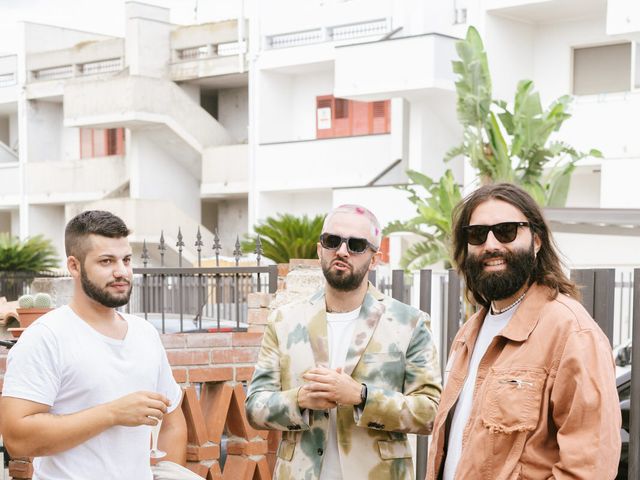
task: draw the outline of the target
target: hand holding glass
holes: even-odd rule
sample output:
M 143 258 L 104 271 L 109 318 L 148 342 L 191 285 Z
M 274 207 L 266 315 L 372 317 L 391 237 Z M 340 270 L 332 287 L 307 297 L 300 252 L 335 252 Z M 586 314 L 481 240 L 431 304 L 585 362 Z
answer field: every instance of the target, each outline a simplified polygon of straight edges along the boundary
M 151 432 L 152 448 L 150 452 L 150 458 L 161 458 L 166 456 L 166 452 L 158 449 L 158 439 L 161 428 L 162 423 L 162 419 L 157 419 L 157 424 L 151 427 Z

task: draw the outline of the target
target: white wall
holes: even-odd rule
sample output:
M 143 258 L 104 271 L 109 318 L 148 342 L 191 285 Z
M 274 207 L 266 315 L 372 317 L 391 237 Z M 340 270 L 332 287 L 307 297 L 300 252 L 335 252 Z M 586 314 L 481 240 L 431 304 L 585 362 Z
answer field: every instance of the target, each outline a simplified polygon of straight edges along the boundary
M 170 59 L 170 34 L 172 26 L 169 22 L 169 9 L 135 2 L 127 2 L 125 6 L 126 12 L 126 40 L 125 49 L 126 61 L 131 75 L 141 75 L 162 78 L 166 77 L 168 72 L 168 63 Z
M 327 0 L 321 2 L 317 1 L 283 0 L 272 0 L 268 2 L 260 2 L 260 16 L 262 32 L 265 35 L 293 32 L 333 25 L 341 25 L 389 17 L 393 14 L 393 2 L 386 0 L 353 0 L 349 1 Z
M 64 206 L 52 205 L 29 205 L 29 227 L 30 237 L 41 234 L 52 241 L 56 249 L 61 260 L 65 258 L 64 253 L 64 239 L 65 217 L 65 210 Z
M 293 88 L 292 76 L 273 72 L 253 72 L 260 77 L 258 79 L 260 91 L 259 100 L 260 104 L 258 108 L 259 114 L 260 136 L 258 143 L 264 143 L 293 140 L 292 135 L 293 128 L 292 117 L 289 113 L 293 110 L 292 96 L 290 94 Z
M 258 208 L 257 216 L 259 222 L 269 216 L 288 213 L 298 216 L 305 215 L 313 216 L 318 214 L 325 215 L 331 210 L 333 203 L 331 190 L 328 189 L 324 190 L 310 190 L 298 193 L 259 193 Z
M 200 105 L 200 86 L 195 84 L 187 83 L 179 83 L 178 85 L 187 95 L 192 101 L 199 105 Z
M 534 25 L 495 16 L 487 15 L 484 29 L 481 33 L 488 56 L 490 72 L 492 73 L 492 81 L 494 98 L 502 99 L 512 103 L 518 81 L 525 79 L 532 79 L 534 75 L 534 47 L 541 39 L 535 35 L 536 29 Z M 549 75 L 550 71 L 545 69 L 544 74 Z
M 606 18 L 597 18 L 591 20 L 564 22 L 537 26 L 534 42 L 534 80 L 541 93 L 542 100 L 547 103 L 562 95 L 572 92 L 572 48 L 614 43 L 618 43 L 620 40 L 606 35 Z
M 244 87 L 239 88 L 218 90 L 218 120 L 231 136 L 234 143 L 247 143 L 248 139 L 248 89 Z
M 131 131 L 127 154 L 131 167 L 130 179 L 130 194 L 133 199 L 167 199 L 173 202 L 181 210 L 199 223 L 201 217 L 200 182 L 185 169 L 180 162 L 169 155 L 166 151 L 150 140 L 144 131 Z
M 410 102 L 410 123 L 409 168 L 420 171 L 436 179 L 440 177 L 447 168 L 451 168 L 458 179 L 462 182 L 462 159 L 457 159 L 447 164 L 443 163 L 444 154 L 451 148 L 459 144 L 462 139 L 461 128 L 457 122 L 453 95 L 449 98 L 440 96 L 424 100 Z
M 18 118 L 17 113 L 9 115 L 9 145 L 13 150 L 14 146 L 17 150 L 18 140 Z
M 554 237 L 560 250 L 567 260 L 567 264 L 570 268 L 591 267 L 627 267 L 640 265 L 640 250 L 638 246 L 639 240 L 637 236 L 621 237 L 623 236 L 554 233 Z
M 44 101 L 39 101 L 33 100 L 28 102 L 28 118 L 27 116 L 28 128 L 27 137 L 29 142 L 28 157 L 28 162 L 55 161 L 60 161 L 62 158 L 62 136 L 63 114 L 62 104 Z
M 289 191 L 325 188 L 363 186 L 370 182 L 393 163 L 391 144 L 391 136 L 387 134 L 358 136 L 265 145 L 259 146 L 256 159 L 256 189 L 264 191 Z
M 81 42 L 92 41 L 113 38 L 108 36 L 99 34 L 49 25 L 24 22 L 25 42 L 25 53 L 39 52 L 46 51 L 70 48 Z
M 640 208 L 640 192 L 637 181 L 640 174 L 640 158 L 622 159 L 608 160 L 602 163 L 600 202 L 600 207 L 605 208 Z
M 316 138 L 316 96 L 333 94 L 334 87 L 333 82 L 333 70 L 315 72 L 303 75 L 296 75 L 292 78 L 291 103 L 292 108 L 290 112 L 293 129 L 291 140 L 312 139 Z
M 242 243 L 244 235 L 248 232 L 248 206 L 246 198 L 238 198 L 225 200 L 218 202 L 218 230 L 221 243 L 223 247 L 223 254 L 231 256 L 234 249 L 237 235 Z

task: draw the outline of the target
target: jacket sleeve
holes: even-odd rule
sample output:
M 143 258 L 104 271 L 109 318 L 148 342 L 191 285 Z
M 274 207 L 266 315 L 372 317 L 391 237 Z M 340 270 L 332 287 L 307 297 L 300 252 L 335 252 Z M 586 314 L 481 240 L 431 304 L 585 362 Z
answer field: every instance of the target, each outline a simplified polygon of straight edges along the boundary
M 249 422 L 254 428 L 261 429 L 292 431 L 309 429 L 308 411 L 302 412 L 297 403 L 297 396 L 298 388 L 293 388 L 283 391 L 281 389 L 281 381 L 282 375 L 288 373 L 281 371 L 281 358 L 282 352 L 279 345 L 275 324 L 278 318 L 279 313 L 276 309 L 272 314 L 264 334 L 256 367 L 249 387 L 245 406 Z
M 559 459 L 553 467 L 552 474 L 554 479 L 593 478 L 615 478 L 621 450 L 621 415 L 615 380 L 615 368 L 610 347 L 605 337 L 595 330 L 582 330 L 570 334 L 559 362 L 556 378 L 551 395 L 552 416 L 557 429 L 557 440 L 559 447 Z
M 427 315 L 423 313 L 418 320 L 405 355 L 405 365 L 403 391 L 399 392 L 378 387 L 371 385 L 367 385 L 367 399 L 363 410 L 354 409 L 354 420 L 358 426 L 380 430 L 421 434 L 430 434 L 441 394 L 441 378 L 438 357 L 431 333 L 427 325 Z M 384 363 L 380 368 L 385 369 Z

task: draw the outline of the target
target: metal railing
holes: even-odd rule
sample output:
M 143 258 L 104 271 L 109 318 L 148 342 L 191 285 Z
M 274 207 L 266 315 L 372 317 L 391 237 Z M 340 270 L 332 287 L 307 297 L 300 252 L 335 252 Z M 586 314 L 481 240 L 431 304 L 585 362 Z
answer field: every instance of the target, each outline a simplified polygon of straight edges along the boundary
M 242 254 L 239 238 L 237 238 L 234 252 L 235 266 L 220 266 L 219 254 L 222 247 L 216 230 L 214 237 L 215 267 L 202 267 L 202 238 L 199 228 L 196 235 L 197 267 L 182 267 L 184 243 L 184 238 L 179 228 L 177 237 L 178 267 L 164 267 L 164 257 L 167 246 L 162 232 L 158 248 L 160 252 L 160 267 L 152 268 L 147 266 L 150 257 L 145 240 L 142 252 L 143 268 L 134 268 L 135 277 L 131 299 L 127 306 L 128 312 L 142 315 L 164 333 L 171 332 L 185 332 L 185 321 L 191 322 L 188 331 L 206 331 L 239 330 L 247 328 L 248 302 L 248 295 L 253 292 L 267 291 L 274 294 L 277 288 L 277 265 L 261 266 L 262 249 L 261 240 L 257 237 L 255 246 L 256 266 L 238 266 Z

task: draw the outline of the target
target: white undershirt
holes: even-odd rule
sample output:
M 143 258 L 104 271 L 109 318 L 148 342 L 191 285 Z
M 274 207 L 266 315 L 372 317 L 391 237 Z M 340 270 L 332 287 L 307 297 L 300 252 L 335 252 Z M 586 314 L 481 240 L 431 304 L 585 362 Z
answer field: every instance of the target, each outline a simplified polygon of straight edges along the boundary
M 342 313 L 327 313 L 328 340 L 330 361 L 330 368 L 333 369 L 344 366 L 356 323 L 361 307 L 350 312 Z M 329 410 L 329 425 L 327 443 L 324 454 L 324 458 L 320 474 L 320 480 L 341 480 L 342 476 L 338 446 L 337 442 L 336 409 Z
M 495 336 L 507 325 L 517 308 L 512 308 L 503 313 L 495 315 L 490 312 L 486 315 L 478 335 L 470 362 L 467 376 L 462 390 L 459 396 L 451 424 L 448 440 L 447 454 L 444 467 L 443 480 L 453 480 L 462 452 L 462 441 L 464 429 L 468 421 L 472 408 L 472 402 L 478 367 L 490 344 Z

